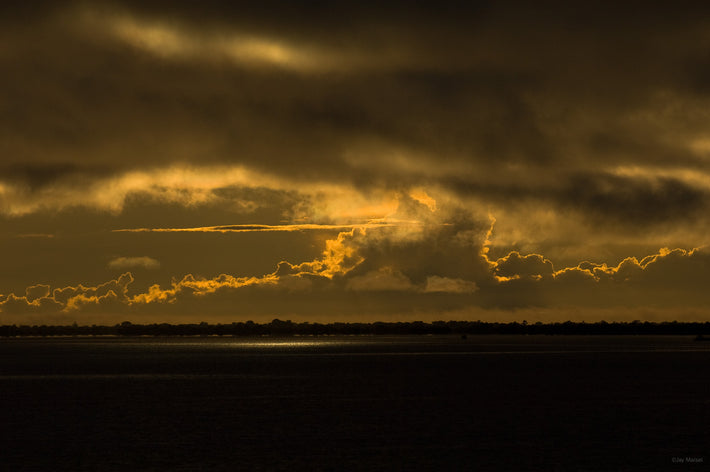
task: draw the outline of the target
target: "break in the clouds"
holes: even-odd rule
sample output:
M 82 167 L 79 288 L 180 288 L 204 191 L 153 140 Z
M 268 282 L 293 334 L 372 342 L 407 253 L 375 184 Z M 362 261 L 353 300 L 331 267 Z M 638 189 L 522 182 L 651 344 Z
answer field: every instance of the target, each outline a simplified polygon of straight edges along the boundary
M 702 313 L 702 284 L 710 279 L 706 262 L 710 185 L 710 102 L 709 87 L 710 7 L 700 4 L 480 2 L 297 3 L 270 1 L 247 5 L 217 2 L 116 1 L 43 2 L 0 6 L 0 124 L 0 253 L 5 271 L 0 276 L 0 319 L 50 321 L 82 316 L 86 319 L 267 316 L 331 317 L 515 317 L 524 310 L 583 318 L 618 308 L 638 318 L 643 313 Z

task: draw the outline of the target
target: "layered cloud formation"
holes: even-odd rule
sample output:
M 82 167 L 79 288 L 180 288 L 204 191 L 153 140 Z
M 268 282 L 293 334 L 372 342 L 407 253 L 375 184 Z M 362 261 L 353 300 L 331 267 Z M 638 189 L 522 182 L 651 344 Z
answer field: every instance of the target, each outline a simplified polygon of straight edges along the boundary
M 160 320 L 166 317 L 189 318 L 199 311 L 201 319 L 223 320 L 227 317 L 259 319 L 285 315 L 299 319 L 388 319 L 394 316 L 413 316 L 430 318 L 473 316 L 480 318 L 487 312 L 509 320 L 500 311 L 534 314 L 536 310 L 567 310 L 595 308 L 608 317 L 610 309 L 634 309 L 640 306 L 655 309 L 694 309 L 693 317 L 710 301 L 703 288 L 710 266 L 710 257 L 705 250 L 662 249 L 659 253 L 642 258 L 628 257 L 616 265 L 588 262 L 556 270 L 551 261 L 538 254 L 522 254 L 516 251 L 494 260 L 489 255 L 493 227 L 466 215 L 461 209 L 449 212 L 445 223 L 439 219 L 445 212 L 441 209 L 434 210 L 404 194 L 400 199 L 400 210 L 393 216 L 419 218 L 400 224 L 355 227 L 325 241 L 325 248 L 317 259 L 298 263 L 281 261 L 273 272 L 259 276 L 238 276 L 227 274 L 205 277 L 188 274 L 165 285 L 154 284 L 143 290 L 131 290 L 134 277 L 130 271 L 95 287 L 79 285 L 56 288 L 43 284 L 27 287 L 23 296 L 12 294 L 0 297 L 0 310 L 7 319 L 81 319 L 102 314 L 108 322 L 126 318 Z M 111 260 L 111 268 L 139 267 L 156 270 L 159 262 L 147 257 L 124 257 Z
M 218 2 L 121 2 L 55 2 L 0 6 L 0 82 L 3 92 L 0 121 L 0 240 L 5 271 L 0 277 L 0 320 L 52 322 L 85 314 L 85 319 L 199 317 L 423 317 L 516 317 L 521 313 L 577 318 L 607 317 L 616 307 L 632 316 L 703 316 L 703 284 L 710 281 L 706 263 L 710 185 L 710 144 L 707 85 L 710 8 L 688 3 L 673 6 L 507 2 L 457 4 L 416 2 L 299 4 L 267 1 L 248 6 Z

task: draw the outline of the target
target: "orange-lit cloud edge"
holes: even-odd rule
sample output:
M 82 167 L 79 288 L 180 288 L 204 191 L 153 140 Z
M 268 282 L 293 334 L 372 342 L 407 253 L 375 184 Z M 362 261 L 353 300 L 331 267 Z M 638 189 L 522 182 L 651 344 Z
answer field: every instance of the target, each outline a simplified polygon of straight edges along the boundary
M 356 228 L 401 226 L 406 224 L 415 225 L 420 223 L 413 221 L 378 221 L 372 220 L 365 223 L 357 224 L 288 224 L 278 225 L 256 224 L 242 224 L 198 227 L 176 228 L 128 228 L 111 230 L 118 233 L 125 232 L 156 232 L 160 233 L 181 232 L 201 232 L 230 233 L 253 232 L 286 232 L 316 230 L 344 230 Z
M 78 285 L 55 288 L 43 283 L 27 287 L 24 294 L 0 295 L 0 309 L 4 322 L 60 322 L 64 320 L 114 321 L 124 319 L 147 322 L 178 320 L 190 314 L 207 320 L 268 319 L 278 316 L 299 319 L 453 319 L 468 318 L 498 320 L 526 318 L 530 320 L 671 318 L 702 319 L 706 314 L 707 295 L 699 289 L 710 262 L 710 254 L 702 248 L 664 248 L 639 260 L 631 256 L 614 265 L 584 261 L 575 266 L 558 269 L 543 254 L 513 251 L 497 259 L 489 258 L 495 219 L 486 227 L 457 226 L 440 221 L 435 202 L 426 194 L 400 195 L 398 210 L 388 218 L 357 224 L 232 225 L 190 228 L 151 228 L 121 229 L 117 232 L 154 232 L 339 231 L 337 237 L 327 240 L 320 258 L 300 263 L 281 261 L 273 272 L 258 276 L 217 275 L 211 278 L 186 274 L 166 287 L 155 284 L 144 291 L 131 292 L 134 276 L 130 271 L 97 286 Z M 148 257 L 117 258 L 109 264 L 114 269 L 159 267 L 159 262 Z M 451 268 L 447 253 L 450 247 L 458 248 L 454 259 L 470 259 L 459 268 Z M 408 259 L 412 253 L 429 261 L 430 268 L 421 269 L 416 261 Z M 338 307 L 354 303 L 363 311 L 338 313 Z M 431 249 L 443 243 L 442 251 Z M 321 299 L 326 309 L 318 308 Z

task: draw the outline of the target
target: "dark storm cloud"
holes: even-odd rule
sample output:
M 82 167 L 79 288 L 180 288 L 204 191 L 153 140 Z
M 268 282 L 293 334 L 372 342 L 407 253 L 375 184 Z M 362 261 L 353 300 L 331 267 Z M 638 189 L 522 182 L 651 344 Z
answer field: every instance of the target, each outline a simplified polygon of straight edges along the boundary
M 39 189 L 62 182 L 70 184 L 79 184 L 83 181 L 90 181 L 94 179 L 105 177 L 111 174 L 111 169 L 94 166 L 90 164 L 81 166 L 74 162 L 41 163 L 33 162 L 24 163 L 16 162 L 6 165 L 0 165 L 0 181 L 21 186 L 26 186 L 32 189 Z
M 7 95 L 3 109 L 5 156 L 18 162 L 67 163 L 82 166 L 97 162 L 128 168 L 183 162 L 239 162 L 274 172 L 366 182 L 369 174 L 343 159 L 343 153 L 371 139 L 457 161 L 472 168 L 525 164 L 533 176 L 549 165 L 576 167 L 588 159 L 646 163 L 653 160 L 655 144 L 693 162 L 691 154 L 644 134 L 653 123 L 623 123 L 626 116 L 646 111 L 658 90 L 692 96 L 695 65 L 702 70 L 701 50 L 710 39 L 699 35 L 704 16 L 689 5 L 671 9 L 628 4 L 622 7 L 508 4 L 442 8 L 396 3 L 386 7 L 319 4 L 246 7 L 220 3 L 169 2 L 63 5 L 32 21 L 22 9 L 18 14 L 29 21 L 6 32 L 3 59 L 12 73 L 1 79 Z M 298 66 L 259 67 L 199 53 L 216 38 L 230 34 L 258 36 L 304 47 L 313 45 L 327 57 L 339 56 L 335 66 L 326 58 L 305 76 Z M 176 36 L 182 49 L 197 48 L 183 57 L 179 49 L 162 54 L 113 34 L 116 18 L 134 19 L 133 29 L 165 27 L 168 40 Z M 644 136 L 646 153 L 631 152 L 622 157 L 608 149 L 633 150 L 635 140 L 627 136 Z M 425 175 L 403 175 L 398 168 L 388 177 L 421 180 Z M 625 126 L 610 134 L 608 126 Z
M 651 184 L 606 175 L 590 169 L 623 165 L 688 167 L 704 173 L 708 162 L 688 150 L 688 143 L 705 124 L 699 104 L 674 111 L 674 104 L 702 93 L 695 85 L 707 62 L 701 54 L 710 37 L 704 34 L 705 10 L 688 4 L 667 8 L 638 4 L 583 6 L 512 3 L 436 6 L 419 5 L 269 4 L 245 7 L 222 2 L 115 2 L 53 5 L 33 17 L 22 7 L 10 14 L 18 19 L 6 33 L 1 58 L 12 72 L 0 79 L 5 95 L 0 113 L 6 182 L 26 181 L 32 190 L 59 183 L 67 175 L 95 175 L 97 166 L 118 176 L 132 169 L 158 169 L 178 163 L 244 165 L 263 172 L 309 181 L 351 182 L 365 191 L 373 186 L 398 187 L 423 183 L 439 185 L 454 192 L 513 204 L 520 199 L 536 199 L 542 205 L 568 206 L 597 218 L 648 224 L 694 215 L 704 204 L 704 192 L 672 179 Z M 265 65 L 214 53 L 231 36 L 257 38 L 314 53 L 304 70 L 299 62 Z
M 570 179 L 569 186 L 560 194 L 560 200 L 598 221 L 611 218 L 622 224 L 637 227 L 694 218 L 701 210 L 707 209 L 708 195 L 707 190 L 695 188 L 675 179 L 663 178 L 653 180 L 628 178 L 603 174 L 576 176 Z
M 707 188 L 671 177 L 635 175 L 619 175 L 591 170 L 590 171 L 556 174 L 551 170 L 551 175 L 542 177 L 537 181 L 516 180 L 516 176 L 499 183 L 483 181 L 473 178 L 467 179 L 457 178 L 447 179 L 447 185 L 461 194 L 473 196 L 481 199 L 505 203 L 511 201 L 526 202 L 576 213 L 581 220 L 591 224 L 608 223 L 615 228 L 634 231 L 641 227 L 674 224 L 680 221 L 687 221 L 702 215 L 710 200 Z
M 32 187 L 40 187 L 51 183 L 67 175 L 75 172 L 78 167 L 74 164 L 67 163 L 63 164 L 59 163 L 50 165 L 41 165 L 33 163 L 24 165 L 16 163 L 0 169 L 0 178 L 6 181 L 15 182 L 20 181 L 27 184 Z

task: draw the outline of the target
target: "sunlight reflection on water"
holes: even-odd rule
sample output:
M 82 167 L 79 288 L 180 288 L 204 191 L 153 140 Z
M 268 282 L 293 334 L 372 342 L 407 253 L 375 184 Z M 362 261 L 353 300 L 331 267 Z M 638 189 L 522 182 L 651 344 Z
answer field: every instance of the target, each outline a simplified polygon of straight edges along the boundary
M 271 340 L 267 341 L 261 340 L 251 340 L 247 341 L 239 340 L 225 340 L 201 339 L 196 341 L 178 340 L 163 340 L 155 341 L 148 340 L 140 342 L 120 342 L 119 345 L 140 347 L 155 346 L 180 348 L 184 348 L 233 349 L 256 350 L 260 349 L 269 350 L 278 350 L 282 349 L 287 350 L 317 348 L 328 348 L 348 346 L 363 346 L 377 344 L 373 341 L 357 340 L 350 341 L 338 340 Z
M 505 353 L 530 354 L 538 353 L 561 354 L 567 352 L 643 352 L 710 351 L 710 343 L 699 343 L 687 336 L 492 336 L 469 336 L 463 339 L 458 336 L 343 336 L 242 338 L 222 337 L 180 337 L 94 338 L 31 338 L 6 340 L 0 344 L 0 350 L 9 356 L 18 355 L 21 351 L 34 356 L 44 352 L 92 352 L 99 356 L 104 353 L 133 352 L 169 353 L 228 352 L 250 354 L 302 354 L 306 355 L 327 354 L 331 355 L 348 354 L 429 354 L 457 353 L 462 354 Z

